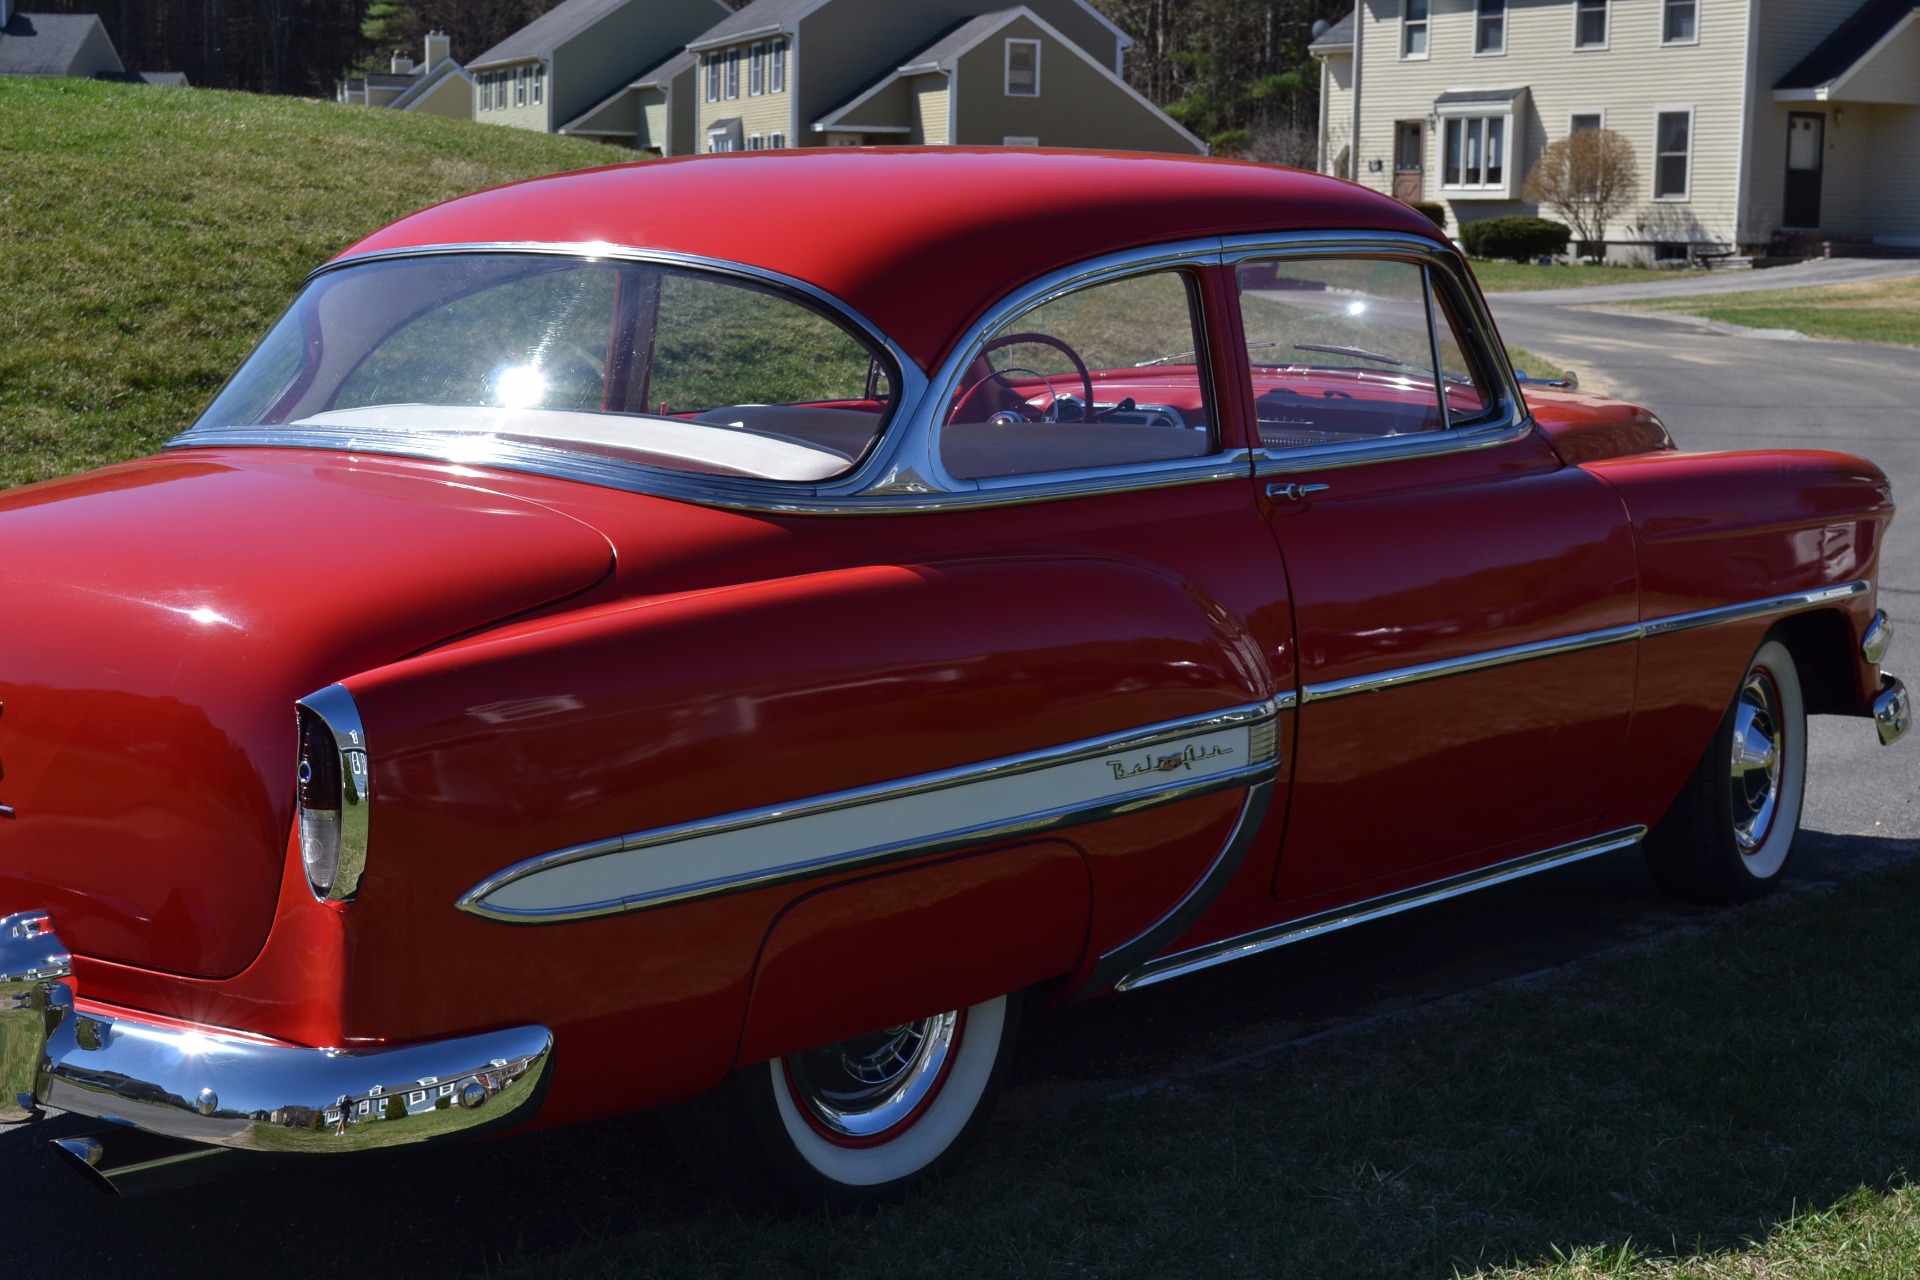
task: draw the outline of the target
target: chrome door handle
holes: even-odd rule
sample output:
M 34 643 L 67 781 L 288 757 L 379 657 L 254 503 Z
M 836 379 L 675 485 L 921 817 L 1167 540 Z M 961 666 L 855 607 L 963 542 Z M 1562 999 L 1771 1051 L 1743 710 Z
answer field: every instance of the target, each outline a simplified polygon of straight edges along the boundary
M 1301 484 L 1289 482 L 1275 482 L 1268 485 L 1266 492 L 1269 498 L 1291 501 L 1298 501 L 1308 496 L 1328 490 L 1330 486 L 1326 484 Z

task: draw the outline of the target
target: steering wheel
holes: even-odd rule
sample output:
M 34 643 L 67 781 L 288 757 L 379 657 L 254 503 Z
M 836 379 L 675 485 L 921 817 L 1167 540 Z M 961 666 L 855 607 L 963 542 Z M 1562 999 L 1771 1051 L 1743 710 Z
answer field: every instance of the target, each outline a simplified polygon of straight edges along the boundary
M 966 387 L 957 399 L 950 421 L 974 421 L 976 416 L 962 411 L 986 408 L 988 412 L 976 415 L 983 420 L 999 410 L 1013 410 L 1025 417 L 1029 411 L 1023 399 L 1012 392 L 1007 374 L 1016 371 L 1034 373 L 1047 383 L 1053 400 L 1037 420 L 1043 422 L 1058 422 L 1060 398 L 1045 375 L 1018 365 L 1005 370 L 992 370 L 988 358 L 996 350 L 1027 343 L 1049 346 L 1063 354 L 1072 365 L 1082 385 L 1086 415 L 1091 419 L 1094 401 L 1091 377 L 1085 362 L 1065 341 L 1041 332 L 1020 332 L 1000 336 L 984 344 L 974 360 L 988 363 L 989 371 Z M 975 398 L 988 400 L 984 406 L 973 405 Z

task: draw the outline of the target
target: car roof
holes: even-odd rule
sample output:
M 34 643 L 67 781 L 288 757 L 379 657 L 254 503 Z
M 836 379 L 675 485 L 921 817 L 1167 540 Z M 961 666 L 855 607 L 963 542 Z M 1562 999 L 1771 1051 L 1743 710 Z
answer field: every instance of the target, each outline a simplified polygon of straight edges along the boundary
M 1328 229 L 1386 230 L 1440 240 L 1432 221 L 1405 204 L 1341 179 L 1246 162 L 1158 155 L 1001 148 L 798 148 L 668 159 L 551 175 L 465 196 L 406 217 L 352 246 L 341 258 L 383 250 L 459 244 L 605 244 L 718 258 L 772 271 L 812 284 L 860 312 L 924 368 L 930 368 L 975 318 L 1009 289 L 1076 262 L 1139 246 L 1232 234 Z

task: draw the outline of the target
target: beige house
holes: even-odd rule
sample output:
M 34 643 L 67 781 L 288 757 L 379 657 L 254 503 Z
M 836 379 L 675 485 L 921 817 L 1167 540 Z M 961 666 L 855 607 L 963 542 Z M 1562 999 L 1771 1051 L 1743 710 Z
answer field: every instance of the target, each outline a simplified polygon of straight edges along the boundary
M 1356 12 L 1318 37 L 1310 48 L 1322 66 L 1321 168 L 1403 198 L 1442 201 L 1455 224 L 1503 214 L 1539 212 L 1522 198 L 1525 176 L 1546 145 L 1585 128 L 1605 127 L 1625 136 L 1636 152 L 1641 196 L 1608 231 L 1609 256 L 1679 260 L 1706 251 L 1756 251 L 1779 239 L 1846 252 L 1920 247 L 1920 5 L 1913 0 L 1361 0 Z
M 424 37 L 423 60 L 418 63 L 400 53 L 393 54 L 389 71 L 345 80 L 337 87 L 336 100 L 348 104 L 387 108 L 462 119 L 472 117 L 473 79 L 469 72 L 451 56 L 450 38 L 443 32 L 435 31 Z
M 638 100 L 632 90 L 638 71 L 661 66 L 731 10 L 722 0 L 566 0 L 467 64 L 473 77 L 472 118 L 478 121 L 549 132 L 578 132 L 594 137 L 585 117 L 608 114 L 609 99 Z
M 1131 39 L 1086 0 L 1032 0 L 1015 7 L 990 7 L 975 0 L 755 0 L 688 45 L 699 60 L 697 139 L 701 152 L 821 145 L 898 144 L 1043 145 L 1199 153 L 1206 146 L 1127 85 L 1121 75 Z

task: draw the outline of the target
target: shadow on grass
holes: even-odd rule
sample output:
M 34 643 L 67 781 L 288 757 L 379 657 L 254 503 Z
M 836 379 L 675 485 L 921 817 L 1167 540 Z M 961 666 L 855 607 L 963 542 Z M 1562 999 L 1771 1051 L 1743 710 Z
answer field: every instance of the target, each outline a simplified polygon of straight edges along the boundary
M 1234 1047 L 1218 1027 L 1224 990 L 1132 1005 L 1144 1024 L 1108 1065 L 1083 1061 L 1126 1009 L 1077 1026 L 1072 1012 L 1030 1037 L 1028 1077 L 964 1172 L 891 1212 L 845 1218 L 774 1221 L 740 1216 L 691 1185 L 646 1118 L 469 1147 L 312 1163 L 204 1191 L 116 1206 L 53 1174 L 37 1151 L 0 1150 L 16 1206 L 134 1267 L 166 1273 L 191 1252 L 195 1274 L 256 1273 L 264 1256 L 290 1274 L 376 1267 L 383 1274 L 740 1275 L 1432 1276 L 1626 1242 L 1658 1252 L 1722 1248 L 1761 1235 L 1797 1209 L 1835 1204 L 1859 1186 L 1880 1190 L 1920 1162 L 1920 954 L 1909 938 L 1920 903 L 1920 865 L 1893 865 L 1822 892 L 1798 892 L 1733 912 L 1661 916 L 1662 934 L 1577 964 L 1434 1002 L 1222 1072 L 1189 1074 L 1137 1098 L 1108 1100 L 1119 1087 Z M 1249 1020 L 1294 1017 L 1285 990 L 1310 983 L 1354 989 L 1357 1015 L 1453 932 L 1458 953 L 1486 947 L 1504 901 L 1492 894 L 1472 914 L 1435 913 L 1409 929 L 1357 931 L 1338 947 L 1299 947 L 1283 963 L 1242 965 L 1240 982 L 1277 993 L 1252 1003 Z M 1910 844 L 1848 840 L 1866 861 L 1913 856 Z M 1381 980 L 1358 989 L 1338 970 L 1370 963 Z

